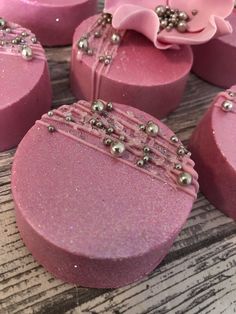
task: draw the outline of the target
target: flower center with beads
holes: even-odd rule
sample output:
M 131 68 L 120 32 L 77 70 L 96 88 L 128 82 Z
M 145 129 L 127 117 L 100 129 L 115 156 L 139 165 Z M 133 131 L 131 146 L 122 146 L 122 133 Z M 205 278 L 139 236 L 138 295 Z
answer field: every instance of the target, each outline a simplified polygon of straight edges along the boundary
M 160 21 L 160 31 L 164 30 L 168 31 L 172 31 L 170 30 L 175 29 L 179 32 L 184 33 L 188 31 L 188 22 L 190 21 L 190 17 L 185 11 L 181 11 L 177 9 L 173 9 L 168 6 L 167 6 L 160 5 L 155 8 L 155 11 Z M 195 16 L 198 12 L 197 10 L 193 10 L 191 15 Z

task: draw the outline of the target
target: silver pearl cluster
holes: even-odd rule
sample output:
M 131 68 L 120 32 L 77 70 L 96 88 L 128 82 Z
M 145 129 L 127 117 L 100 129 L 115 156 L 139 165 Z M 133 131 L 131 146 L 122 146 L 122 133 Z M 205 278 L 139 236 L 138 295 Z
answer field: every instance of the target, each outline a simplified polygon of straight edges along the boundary
M 78 49 L 82 51 L 84 53 L 88 55 L 93 55 L 93 50 L 90 48 L 89 39 L 88 35 L 84 35 L 78 40 L 77 45 Z
M 92 112 L 100 114 L 106 114 L 106 113 L 111 111 L 113 110 L 113 106 L 112 102 L 109 102 L 105 104 L 103 101 L 99 100 L 95 100 L 92 104 L 91 108 Z
M 181 145 L 182 146 L 178 147 L 177 152 L 178 156 L 182 157 L 189 154 L 191 153 L 186 149 L 187 148 Z
M 78 49 L 81 51 L 85 54 L 90 56 L 94 55 L 94 49 L 90 45 L 90 38 L 98 39 L 102 37 L 104 32 L 104 30 L 106 27 L 111 25 L 112 21 L 112 15 L 111 15 L 107 13 L 103 13 L 99 19 L 98 19 L 94 30 L 93 30 L 87 34 L 85 34 L 78 40 L 77 45 Z M 112 55 L 108 52 L 104 52 L 104 54 L 99 56 L 98 59 L 100 63 L 102 63 L 106 66 L 108 66 L 112 61 Z M 121 36 L 117 31 L 110 34 L 108 40 L 110 37 L 110 43 L 113 45 L 119 45 L 121 41 Z
M 2 47 L 15 46 L 19 48 L 19 51 L 23 59 L 29 61 L 33 59 L 33 52 L 32 48 L 28 45 L 26 39 L 29 39 L 29 35 L 26 31 L 22 31 L 22 33 L 15 36 L 15 37 L 10 39 L 6 39 L 8 34 L 13 34 L 13 30 L 9 27 L 7 22 L 2 18 L 0 18 L 0 29 L 4 36 L 3 35 L 2 40 L 0 37 L 0 46 Z M 33 45 L 37 43 L 37 41 L 36 37 L 31 37 L 30 39 Z
M 151 149 L 147 146 L 146 145 L 143 149 L 143 154 L 144 152 L 142 159 L 139 159 L 136 164 L 137 164 L 137 166 L 141 168 L 145 166 L 145 165 L 151 161 L 151 155 L 150 157 L 151 151 Z
M 159 134 L 160 130 L 159 126 L 155 123 L 151 121 L 150 121 L 145 125 L 143 124 L 139 126 L 139 129 L 144 132 L 148 135 L 152 137 L 156 137 Z
M 120 140 L 114 140 L 110 138 L 105 138 L 103 141 L 104 145 L 108 147 L 110 147 L 110 153 L 116 157 L 120 157 L 125 153 L 126 149 L 124 142 Z
M 160 5 L 156 7 L 155 11 L 160 20 L 160 24 L 161 30 L 172 31 L 170 30 L 175 29 L 179 32 L 183 33 L 187 31 L 188 29 L 188 23 L 190 19 L 187 13 L 183 11 L 179 11 L 178 9 L 173 9 L 168 6 Z
M 223 102 L 221 106 L 222 110 L 226 112 L 229 112 L 233 110 L 234 105 L 232 101 L 228 100 L 227 100 Z
M 111 64 L 112 60 L 112 56 L 108 54 L 103 55 L 99 56 L 99 61 L 100 63 L 104 63 L 105 66 L 106 64 L 106 66 L 110 64 Z

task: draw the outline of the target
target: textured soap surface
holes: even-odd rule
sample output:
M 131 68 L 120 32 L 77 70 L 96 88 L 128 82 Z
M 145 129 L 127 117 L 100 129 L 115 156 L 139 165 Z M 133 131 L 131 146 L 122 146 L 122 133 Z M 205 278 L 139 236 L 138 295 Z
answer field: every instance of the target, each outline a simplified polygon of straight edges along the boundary
M 137 108 L 147 112 L 160 118 L 165 116 L 179 105 L 185 86 L 188 75 L 192 65 L 192 53 L 190 48 L 185 46 L 177 50 L 172 50 L 164 51 L 156 49 L 150 41 L 140 34 L 132 31 L 120 32 L 121 42 L 117 45 L 111 44 L 110 39 L 113 33 L 118 33 L 113 30 L 109 24 L 105 28 L 95 27 L 95 31 L 102 33 L 102 37 L 96 38 L 93 34 L 94 26 L 97 22 L 99 16 L 94 16 L 84 21 L 76 30 L 73 41 L 72 61 L 71 72 L 71 82 L 72 90 L 78 99 L 85 99 L 89 100 L 99 98 L 120 102 L 132 106 L 135 104 Z M 81 37 L 88 33 L 93 33 L 88 39 L 91 49 L 95 51 L 92 56 L 88 56 L 78 49 L 78 42 Z M 107 54 L 112 56 L 111 64 L 107 66 L 98 61 L 100 57 Z
M 1 16 L 24 26 L 32 30 L 37 36 L 42 44 L 46 46 L 68 45 L 72 43 L 72 38 L 75 28 L 86 18 L 96 13 L 97 7 L 97 0 L 36 0 L 32 1 L 28 0 L 11 0 L 11 6 L 8 0 L 1 0 L 0 5 L 0 10 Z
M 64 106 L 48 115 L 43 116 L 27 134 L 17 150 L 12 171 L 12 188 L 18 226 L 24 241 L 36 259 L 56 276 L 66 281 L 77 283 L 87 287 L 107 288 L 122 286 L 139 279 L 154 269 L 167 253 L 186 220 L 194 202 L 198 188 L 197 175 L 193 168 L 194 164 L 187 155 L 180 157 L 176 153 L 182 143 L 173 143 L 169 140 L 174 134 L 158 120 L 153 120 L 160 129 L 160 136 L 154 138 L 139 130 L 139 122 L 146 123 L 153 118 L 131 107 L 113 104 L 114 110 L 106 117 L 95 115 L 97 119 L 114 126 L 115 132 L 108 136 L 104 130 L 90 124 L 94 117 L 87 102 L 82 101 L 72 106 Z M 118 135 L 125 135 L 126 139 L 122 139 L 126 149 L 121 157 L 114 156 L 110 151 L 111 147 L 103 145 L 106 138 L 115 139 Z M 177 183 L 178 177 L 184 170 L 192 175 L 192 184 L 183 187 Z M 139 168 L 136 163 L 143 158 L 143 147 L 149 145 L 152 151 L 149 156 L 153 160 Z M 182 171 L 173 169 L 177 161 L 184 166 Z
M 236 21 L 236 8 L 228 19 L 231 24 L 233 29 L 233 33 L 229 35 L 223 36 L 212 40 L 208 43 L 200 46 L 193 47 L 194 59 L 193 72 L 199 76 L 203 79 L 215 85 L 225 88 L 229 88 L 236 83 Z
M 40 118 L 42 114 L 49 110 L 51 103 L 51 88 L 46 57 L 43 49 L 39 42 L 33 43 L 35 36 L 30 31 L 15 24 L 6 22 L 6 26 L 0 30 L 0 40 L 5 42 L 0 48 L 0 79 L 1 83 L 0 90 L 0 151 L 2 151 L 16 146 L 25 134 L 32 126 L 36 120 Z M 24 44 L 28 46 L 32 53 L 32 60 L 23 59 L 22 52 Z M 10 43 L 18 36 L 24 42 L 21 44 L 14 44 Z M 7 28 L 12 30 L 10 33 L 5 32 Z M 23 32 L 28 36 L 21 36 Z
M 205 196 L 219 209 L 229 216 L 236 219 L 236 145 L 236 129 L 235 125 L 236 121 L 236 87 L 234 86 L 229 90 L 218 95 L 196 129 L 191 139 L 190 148 L 193 154 L 193 158 L 196 163 L 196 168 L 199 174 L 200 187 Z M 231 110 L 226 111 L 222 106 L 230 106 Z

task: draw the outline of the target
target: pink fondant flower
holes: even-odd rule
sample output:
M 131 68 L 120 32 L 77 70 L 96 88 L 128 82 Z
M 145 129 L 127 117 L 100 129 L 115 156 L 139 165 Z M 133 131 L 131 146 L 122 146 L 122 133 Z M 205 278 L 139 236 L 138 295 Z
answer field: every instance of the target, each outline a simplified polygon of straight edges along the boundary
M 114 29 L 133 30 L 141 33 L 150 39 L 158 49 L 166 49 L 184 44 L 192 45 L 205 43 L 214 37 L 224 35 L 233 32 L 230 23 L 225 20 L 231 13 L 234 7 L 234 0 L 106 0 L 104 12 L 112 14 L 113 17 L 112 22 Z M 186 31 L 176 26 L 171 29 L 167 27 L 163 27 L 163 23 L 171 23 L 168 15 L 159 16 L 155 10 L 158 6 L 163 6 L 178 11 L 172 11 L 175 17 L 178 12 L 186 13 L 188 17 Z M 179 15 L 176 20 L 179 21 Z

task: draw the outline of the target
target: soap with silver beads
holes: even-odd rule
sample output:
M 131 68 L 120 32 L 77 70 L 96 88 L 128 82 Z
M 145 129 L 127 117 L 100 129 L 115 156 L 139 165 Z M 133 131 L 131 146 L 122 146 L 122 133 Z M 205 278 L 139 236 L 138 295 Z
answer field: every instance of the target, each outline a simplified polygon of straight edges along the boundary
M 26 133 L 41 116 L 50 109 L 52 97 L 51 86 L 49 75 L 48 66 L 45 53 L 40 43 L 31 31 L 7 20 L 0 17 L 0 80 L 1 84 L 0 89 L 0 94 L 1 98 L 0 105 L 0 151 L 4 151 L 15 147 L 21 140 Z
M 0 0 L 0 14 L 6 18 L 32 30 L 40 41 L 43 46 L 60 46 L 69 45 L 72 43 L 72 39 L 75 28 L 85 19 L 93 15 L 97 12 L 97 0 L 39 0 L 35 1 L 15 0 L 11 0 L 11 5 L 9 5 L 9 0 Z
M 218 94 L 215 98 L 208 110 L 203 117 L 193 134 L 190 143 L 190 149 L 192 152 L 192 156 L 196 164 L 196 168 L 199 174 L 200 187 L 202 192 L 213 205 L 227 215 L 236 220 L 236 134 L 236 85 L 227 90 Z
M 107 14 L 92 16 L 79 25 L 75 32 L 74 36 L 72 52 L 72 62 L 70 80 L 72 91 L 76 98 L 89 100 L 100 98 L 110 101 L 118 102 L 126 104 L 147 112 L 159 118 L 163 118 L 178 107 L 182 98 L 189 72 L 191 68 L 193 59 L 191 50 L 188 46 L 184 46 L 177 50 L 161 50 L 155 48 L 152 42 L 137 32 L 117 30 L 113 29 L 110 21 L 111 17 Z M 88 54 L 90 48 L 93 52 L 92 56 Z
M 69 106 L 64 106 L 46 113 L 27 134 L 18 148 L 12 171 L 12 188 L 15 204 L 18 227 L 26 245 L 38 262 L 58 278 L 87 287 L 100 288 L 114 288 L 123 286 L 138 280 L 157 267 L 166 255 L 185 222 L 189 214 L 198 191 L 197 174 L 193 168 L 194 164 L 187 154 L 181 157 L 177 153 L 179 146 L 183 146 L 180 139 L 177 143 L 172 141 L 174 134 L 165 124 L 148 114 L 131 107 L 98 99 L 92 102 L 82 101 Z

